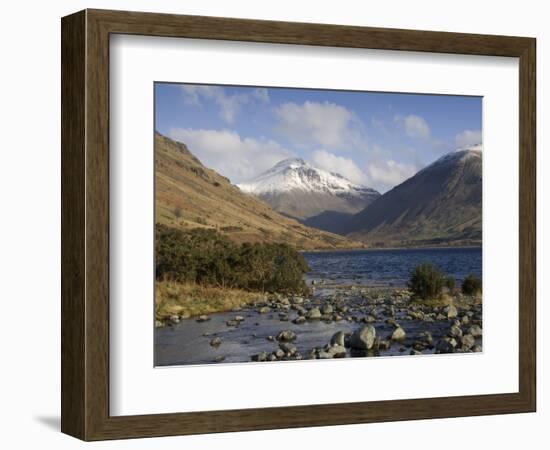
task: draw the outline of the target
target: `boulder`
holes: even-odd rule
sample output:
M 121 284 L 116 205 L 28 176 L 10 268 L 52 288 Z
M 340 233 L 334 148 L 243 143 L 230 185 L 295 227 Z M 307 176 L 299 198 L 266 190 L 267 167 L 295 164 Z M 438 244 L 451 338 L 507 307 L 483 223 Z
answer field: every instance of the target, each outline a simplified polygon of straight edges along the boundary
M 180 319 L 178 315 L 175 314 L 170 316 L 170 321 L 175 324 L 179 323 L 180 321 Z
M 279 343 L 279 347 L 283 352 L 284 350 L 285 354 L 292 355 L 297 352 L 297 347 L 293 344 L 289 342 L 281 342 Z
M 331 304 L 329 303 L 325 303 L 321 308 L 321 312 L 323 315 L 332 314 L 333 312 L 333 308 Z
M 416 337 L 416 341 L 422 344 L 427 346 L 431 346 L 433 343 L 433 338 L 430 332 L 428 331 L 423 331 L 418 333 Z
M 221 338 L 217 337 L 214 337 L 210 342 L 210 346 L 218 348 L 216 347 L 219 347 L 222 343 L 222 342 Z
M 291 330 L 285 330 L 280 332 L 279 332 L 276 338 L 278 342 L 290 342 L 295 341 L 297 337 L 296 333 Z
M 448 305 L 448 306 L 444 308 L 444 313 L 448 319 L 452 319 L 457 317 L 458 313 L 458 312 L 457 308 L 453 305 Z
M 435 352 L 439 354 L 454 353 L 454 347 L 450 341 L 445 339 L 442 339 L 437 342 Z
M 252 361 L 258 362 L 262 362 L 267 361 L 269 355 L 267 352 L 263 351 L 258 354 L 254 355 L 251 357 Z
M 306 322 L 306 318 L 303 316 L 299 316 L 292 321 L 295 324 L 302 324 Z
M 320 309 L 316 307 L 314 307 L 307 312 L 306 317 L 307 319 L 312 320 L 317 320 L 321 319 L 322 315 Z
M 339 331 L 333 335 L 330 341 L 330 345 L 333 346 L 337 346 L 335 345 L 341 346 L 345 346 L 347 338 L 347 334 L 343 331 Z
M 396 341 L 403 341 L 406 337 L 406 333 L 403 328 L 402 328 L 399 326 L 395 328 L 391 336 L 391 340 Z
M 368 350 L 372 349 L 375 341 L 376 335 L 376 329 L 371 325 L 366 325 L 359 329 L 355 331 L 351 336 L 350 341 L 350 345 L 353 349 L 364 350 Z
M 462 347 L 461 347 L 463 351 L 467 351 L 471 349 L 475 344 L 475 339 L 471 334 L 467 334 L 463 336 L 461 341 Z
M 453 324 L 450 329 L 449 332 L 449 336 L 456 338 L 461 338 L 463 334 L 462 330 L 460 326 L 456 324 Z
M 336 346 L 332 346 L 328 349 L 328 353 L 333 354 L 331 355 L 335 358 L 341 358 L 346 357 L 347 353 L 345 347 L 340 345 L 334 345 Z
M 210 317 L 206 315 L 201 315 L 195 320 L 198 322 L 205 322 L 210 320 Z
M 482 337 L 482 328 L 478 325 L 473 325 L 469 328 L 468 333 L 469 334 L 476 338 Z

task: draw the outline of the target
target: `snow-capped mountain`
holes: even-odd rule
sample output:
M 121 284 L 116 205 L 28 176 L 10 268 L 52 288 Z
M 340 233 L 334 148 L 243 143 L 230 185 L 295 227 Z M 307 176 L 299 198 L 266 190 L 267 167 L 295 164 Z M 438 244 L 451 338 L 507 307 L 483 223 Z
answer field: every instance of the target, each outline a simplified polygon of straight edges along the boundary
M 248 182 L 237 185 L 242 191 L 259 197 L 268 203 L 276 210 L 284 214 L 303 220 L 320 214 L 327 211 L 331 211 L 351 214 L 360 211 L 380 195 L 376 190 L 351 182 L 340 174 L 313 167 L 301 158 L 292 158 L 281 161 L 270 169 Z

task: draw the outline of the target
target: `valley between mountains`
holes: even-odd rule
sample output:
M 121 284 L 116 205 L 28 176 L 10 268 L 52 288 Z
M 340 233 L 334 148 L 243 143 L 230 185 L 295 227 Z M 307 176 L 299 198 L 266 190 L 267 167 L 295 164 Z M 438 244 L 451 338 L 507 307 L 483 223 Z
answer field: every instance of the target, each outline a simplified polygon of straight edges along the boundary
M 482 235 L 482 154 L 480 145 L 458 150 L 443 156 L 394 188 L 382 195 L 374 189 L 354 183 L 340 175 L 314 167 L 302 159 L 293 158 L 282 161 L 250 181 L 234 185 L 226 178 L 203 165 L 184 144 L 172 140 L 157 133 L 155 137 L 156 181 L 156 219 L 158 223 L 181 229 L 198 228 L 213 228 L 236 242 L 286 242 L 302 250 L 317 250 L 386 247 L 480 246 Z

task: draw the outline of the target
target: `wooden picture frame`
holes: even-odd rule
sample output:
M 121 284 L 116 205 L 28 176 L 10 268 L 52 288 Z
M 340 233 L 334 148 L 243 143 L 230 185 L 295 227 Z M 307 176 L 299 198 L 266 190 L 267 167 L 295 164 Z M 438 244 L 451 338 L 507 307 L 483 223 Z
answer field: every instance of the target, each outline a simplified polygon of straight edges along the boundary
M 331 425 L 526 412 L 535 411 L 536 405 L 536 177 L 536 133 L 535 112 L 536 40 L 532 38 L 281 22 L 99 10 L 87 10 L 62 18 L 62 365 L 62 432 L 86 440 L 114 439 Z M 358 48 L 513 57 L 519 58 L 520 175 L 519 232 L 520 254 L 519 263 L 519 393 L 366 402 L 133 416 L 109 416 L 109 38 L 110 34 L 122 34 Z

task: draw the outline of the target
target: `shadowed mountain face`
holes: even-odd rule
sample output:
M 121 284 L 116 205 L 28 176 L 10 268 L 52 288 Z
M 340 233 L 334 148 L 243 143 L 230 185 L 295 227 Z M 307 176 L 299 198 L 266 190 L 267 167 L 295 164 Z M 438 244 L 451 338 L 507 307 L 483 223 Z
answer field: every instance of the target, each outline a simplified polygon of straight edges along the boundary
M 239 188 L 244 192 L 251 194 L 267 202 L 278 212 L 302 221 L 328 211 L 352 214 L 360 211 L 380 195 L 377 191 L 357 184 L 350 181 L 339 174 L 325 171 L 311 166 L 301 158 L 292 158 L 280 162 L 270 169 L 249 182 L 238 184 Z
M 155 138 L 155 206 L 156 222 L 180 229 L 201 228 L 215 228 L 236 242 L 284 242 L 295 246 L 300 249 L 339 249 L 363 247 L 362 243 L 354 242 L 344 237 L 308 227 L 292 219 L 275 212 L 269 205 L 254 197 L 244 193 L 226 178 L 206 167 L 192 154 L 186 146 L 156 133 Z
M 481 145 L 470 149 L 457 151 L 444 156 L 412 177 L 383 195 L 362 211 L 354 216 L 346 225 L 345 230 L 349 236 L 367 242 L 371 245 L 437 245 L 480 244 L 482 235 L 482 160 Z

